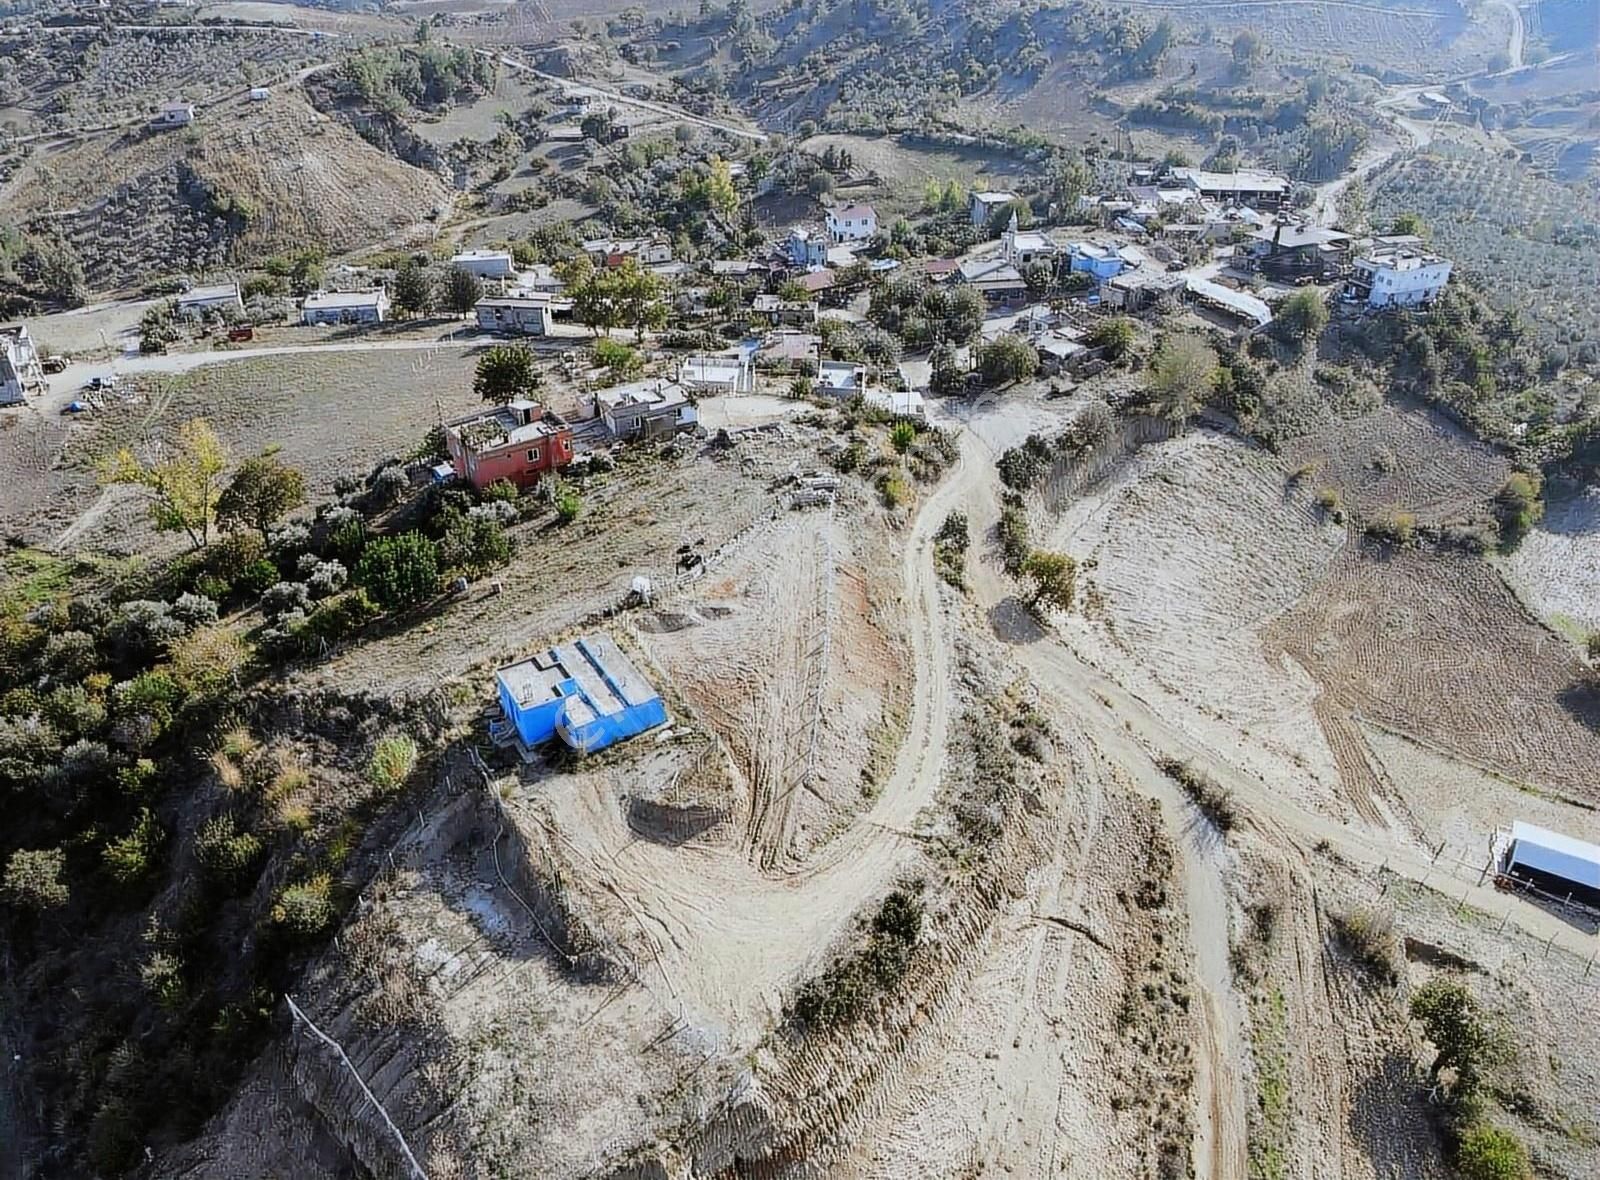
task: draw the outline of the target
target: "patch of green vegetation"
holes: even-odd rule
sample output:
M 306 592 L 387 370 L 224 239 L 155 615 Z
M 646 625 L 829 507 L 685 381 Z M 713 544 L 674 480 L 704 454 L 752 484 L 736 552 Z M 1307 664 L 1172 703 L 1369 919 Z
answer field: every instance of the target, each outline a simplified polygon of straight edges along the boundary
M 1248 1137 L 1248 1166 L 1250 1180 L 1283 1180 L 1288 1174 L 1288 1152 L 1292 1115 L 1291 1091 L 1288 1073 L 1288 1036 L 1286 1000 L 1281 990 L 1275 987 L 1267 998 L 1255 1002 L 1252 1026 L 1252 1045 L 1257 1084 L 1256 1107 L 1252 1115 Z
M 919 886 L 897 888 L 887 896 L 872 919 L 866 944 L 855 952 L 835 961 L 819 976 L 802 986 L 792 1005 L 792 1017 L 807 1031 L 849 1024 L 865 1013 L 869 1004 L 898 987 L 906 975 L 924 923 Z

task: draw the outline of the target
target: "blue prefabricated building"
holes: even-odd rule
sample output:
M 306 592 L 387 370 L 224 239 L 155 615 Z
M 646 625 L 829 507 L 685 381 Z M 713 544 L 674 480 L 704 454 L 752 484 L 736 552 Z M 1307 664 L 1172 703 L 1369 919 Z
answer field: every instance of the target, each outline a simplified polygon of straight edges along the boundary
M 591 753 L 665 723 L 668 715 L 660 695 L 607 634 L 596 632 L 498 670 L 497 677 L 501 705 L 522 743 L 531 747 L 557 737 L 579 753 Z

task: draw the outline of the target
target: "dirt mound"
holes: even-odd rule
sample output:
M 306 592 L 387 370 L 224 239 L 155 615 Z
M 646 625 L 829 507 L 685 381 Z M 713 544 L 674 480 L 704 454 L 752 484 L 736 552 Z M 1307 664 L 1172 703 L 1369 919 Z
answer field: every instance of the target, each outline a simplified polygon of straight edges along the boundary
M 110 289 L 173 273 L 203 274 L 315 243 L 335 253 L 385 239 L 419 222 L 445 198 L 439 179 L 382 154 L 352 132 L 317 115 L 298 93 L 284 91 L 265 104 L 238 102 L 206 110 L 192 127 L 179 131 L 132 130 L 85 141 L 50 157 L 46 166 L 32 168 L 13 195 L 12 208 L 38 228 L 53 227 L 82 257 L 91 288 Z
M 1583 798 L 1595 799 L 1593 768 L 1600 763 L 1600 726 L 1594 694 L 1582 687 L 1583 671 L 1570 648 L 1529 617 L 1491 567 L 1471 558 L 1410 552 L 1382 553 L 1368 549 L 1347 551 L 1317 588 L 1266 632 L 1269 651 L 1286 654 L 1302 665 L 1342 708 L 1386 726 L 1411 733 L 1512 774 Z

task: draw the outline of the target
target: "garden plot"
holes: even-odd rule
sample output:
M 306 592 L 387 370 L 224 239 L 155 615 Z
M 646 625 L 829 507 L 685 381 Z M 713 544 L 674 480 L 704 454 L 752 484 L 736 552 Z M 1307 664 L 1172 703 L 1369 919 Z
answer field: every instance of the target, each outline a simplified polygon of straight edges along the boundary
M 1217 436 L 1199 433 L 1144 449 L 1115 477 L 1067 506 L 1048 534 L 1048 546 L 1072 553 L 1080 563 L 1080 591 L 1087 628 L 1078 632 L 1102 660 L 1175 700 L 1186 727 L 1237 747 L 1239 756 L 1272 781 L 1301 783 L 1327 801 L 1337 790 L 1338 777 L 1311 715 L 1319 690 L 1302 672 L 1264 651 L 1260 635 L 1270 621 L 1315 587 L 1346 541 L 1344 531 L 1316 518 L 1307 492 L 1288 485 L 1278 461 Z
M 1572 495 L 1550 496 L 1542 523 L 1521 540 L 1511 554 L 1498 562 L 1498 567 L 1533 610 L 1553 626 L 1577 640 L 1600 630 L 1600 491 L 1589 489 Z
M 1371 413 L 1338 422 L 1283 444 L 1282 455 L 1292 470 L 1308 469 L 1302 480 L 1307 488 L 1332 487 L 1358 520 L 1368 520 L 1397 507 L 1412 512 L 1424 523 L 1435 524 L 1462 518 L 1480 508 L 1500 489 L 1511 468 L 1505 457 L 1492 448 L 1473 439 L 1443 415 L 1428 409 L 1406 409 L 1387 403 Z
M 1266 630 L 1269 653 L 1289 656 L 1304 667 L 1333 704 L 1365 720 L 1411 734 L 1519 779 L 1593 802 L 1598 796 L 1592 771 L 1600 762 L 1600 700 L 1570 646 L 1530 618 L 1491 567 L 1471 557 L 1366 550 L 1345 552 L 1310 594 Z
M 419 118 L 408 124 L 419 137 L 436 146 L 445 147 L 463 138 L 479 141 L 491 141 L 503 128 L 501 116 L 521 117 L 535 97 L 548 91 L 549 87 L 541 83 L 531 83 L 508 70 L 502 70 L 491 93 L 485 94 L 472 103 L 453 105 L 439 118 Z

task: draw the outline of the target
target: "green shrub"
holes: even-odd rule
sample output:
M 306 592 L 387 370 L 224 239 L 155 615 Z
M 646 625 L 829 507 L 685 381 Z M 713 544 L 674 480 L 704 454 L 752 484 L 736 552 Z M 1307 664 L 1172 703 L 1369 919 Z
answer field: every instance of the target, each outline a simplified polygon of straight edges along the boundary
M 288 886 L 280 893 L 272 912 L 272 920 L 290 934 L 302 938 L 309 938 L 321 933 L 331 924 L 335 916 L 331 880 L 327 874 L 318 874 L 305 881 Z
M 900 887 L 888 895 L 873 918 L 866 944 L 854 953 L 834 961 L 818 977 L 805 983 L 798 991 L 791 1012 L 799 1024 L 808 1030 L 848 1024 L 864 1013 L 871 1001 L 899 986 L 906 976 L 923 924 L 923 906 L 913 891 Z
M 233 583 L 235 589 L 251 598 L 257 598 L 281 580 L 279 570 L 271 561 L 261 558 L 253 562 L 243 569 Z
M 1468 1127 L 1461 1136 L 1455 1152 L 1457 1168 L 1464 1180 L 1530 1180 L 1532 1173 L 1527 1151 L 1523 1144 L 1511 1133 L 1479 1121 Z
M 402 786 L 415 768 L 418 757 L 418 748 L 414 740 L 407 734 L 392 734 L 379 739 L 375 745 L 368 764 L 367 774 L 368 780 L 385 792 L 395 791 Z
M 65 869 L 64 853 L 58 848 L 36 850 L 16 850 L 9 859 L 0 882 L 0 891 L 7 903 L 19 908 L 39 912 L 64 906 L 70 898 L 69 888 L 62 879 Z
M 483 489 L 480 495 L 483 502 L 502 502 L 513 503 L 520 497 L 520 490 L 518 486 L 508 479 L 502 478 L 492 482 Z
M 440 570 L 438 546 L 418 532 L 409 532 L 393 537 L 382 538 L 368 545 L 356 566 L 355 579 L 385 611 L 396 611 L 430 599 L 437 593 Z
M 196 857 L 206 878 L 228 889 L 234 889 L 247 882 L 265 849 L 262 840 L 252 832 L 241 831 L 234 816 L 224 813 L 205 822 L 196 835 L 195 847 Z
M 917 431 L 912 423 L 903 421 L 895 424 L 891 431 L 890 438 L 891 444 L 898 453 L 903 454 L 909 450 L 915 441 Z
M 1002 510 L 998 526 L 998 531 L 1004 565 L 1008 572 L 1014 575 L 1019 574 L 1031 550 L 1030 530 L 1025 512 L 1019 504 L 1007 504 Z
M 558 521 L 563 525 L 567 525 L 575 521 L 582 511 L 582 500 L 577 491 L 569 485 L 563 484 L 554 492 L 554 504 Z
M 131 886 L 146 882 L 159 867 L 158 857 L 166 835 L 152 813 L 147 809 L 142 809 L 130 833 L 108 842 L 102 850 L 102 865 L 110 879 L 118 885 Z
M 1380 542 L 1403 546 L 1411 543 L 1415 539 L 1417 524 L 1416 515 L 1410 511 L 1399 509 L 1392 509 L 1386 513 L 1368 522 L 1365 527 L 1366 534 L 1371 538 Z

